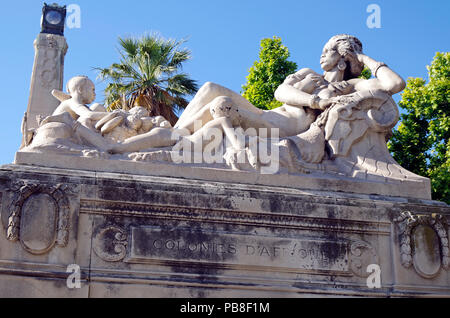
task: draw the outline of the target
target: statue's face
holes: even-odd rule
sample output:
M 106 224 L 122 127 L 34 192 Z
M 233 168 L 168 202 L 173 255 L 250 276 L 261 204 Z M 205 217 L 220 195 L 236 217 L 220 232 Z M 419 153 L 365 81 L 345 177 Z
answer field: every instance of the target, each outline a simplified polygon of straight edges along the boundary
M 96 97 L 95 86 L 93 82 L 89 81 L 85 84 L 84 89 L 83 95 L 86 104 L 90 104 L 94 101 Z
M 324 71 L 330 71 L 334 68 L 335 68 L 341 58 L 341 56 L 337 51 L 335 48 L 331 48 L 327 46 L 326 46 L 323 51 L 320 61 L 321 66 Z

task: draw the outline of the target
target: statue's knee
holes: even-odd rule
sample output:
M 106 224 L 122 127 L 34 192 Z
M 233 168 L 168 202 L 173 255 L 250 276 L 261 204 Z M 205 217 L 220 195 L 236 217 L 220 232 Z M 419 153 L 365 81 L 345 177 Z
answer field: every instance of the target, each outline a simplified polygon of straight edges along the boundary
M 204 84 L 200 90 L 203 94 L 208 94 L 206 95 L 215 94 L 213 93 L 219 91 L 219 85 L 212 82 L 208 82 Z

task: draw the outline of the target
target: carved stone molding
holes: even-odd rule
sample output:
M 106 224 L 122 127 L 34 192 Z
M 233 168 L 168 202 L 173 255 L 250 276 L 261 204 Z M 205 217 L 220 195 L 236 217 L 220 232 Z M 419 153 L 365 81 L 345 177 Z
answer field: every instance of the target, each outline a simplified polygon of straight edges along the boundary
M 84 213 L 92 215 L 108 215 L 113 214 L 123 216 L 135 216 L 149 217 L 162 220 L 185 220 L 201 222 L 206 222 L 248 225 L 255 226 L 255 214 L 246 211 L 234 210 L 222 210 L 217 209 L 180 206 L 166 206 L 148 203 L 128 202 L 82 199 L 80 202 L 80 213 Z M 326 219 L 306 217 L 284 213 L 272 214 L 262 213 L 257 216 L 257 222 L 258 226 L 271 227 L 278 227 L 298 229 L 312 229 L 317 230 L 349 233 L 390 235 L 390 223 L 386 222 L 345 220 L 333 221 Z
M 125 257 L 127 252 L 128 239 L 128 235 L 126 231 L 117 227 L 109 226 L 99 231 L 99 232 L 94 238 L 93 245 L 93 249 L 96 255 L 105 261 L 110 262 L 118 262 L 122 261 Z
M 42 184 L 28 183 L 21 181 L 11 185 L 10 189 L 15 193 L 10 208 L 7 231 L 7 239 L 13 242 L 20 241 L 25 250 L 36 255 L 44 254 L 51 250 L 56 245 L 62 247 L 67 246 L 69 235 L 69 224 L 70 208 L 69 201 L 66 194 L 68 190 L 68 186 L 59 184 L 54 186 Z
M 448 270 L 450 266 L 449 242 L 447 229 L 448 225 L 445 217 L 437 214 L 427 215 L 418 215 L 407 211 L 402 213 L 395 221 L 399 229 L 401 263 L 405 268 L 409 268 L 413 267 L 419 275 L 425 278 L 432 278 L 438 275 L 440 269 Z

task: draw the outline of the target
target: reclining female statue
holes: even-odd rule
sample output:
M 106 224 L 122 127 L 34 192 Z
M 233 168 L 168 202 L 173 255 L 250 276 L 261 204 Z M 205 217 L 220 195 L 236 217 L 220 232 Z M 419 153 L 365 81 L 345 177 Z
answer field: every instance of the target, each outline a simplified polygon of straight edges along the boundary
M 325 72 L 321 75 L 308 68 L 303 69 L 289 76 L 277 90 L 274 98 L 285 104 L 280 108 L 264 111 L 255 107 L 240 95 L 222 86 L 212 83 L 207 83 L 202 87 L 188 106 L 173 129 L 158 128 L 146 134 L 131 138 L 112 148 L 112 152 L 117 153 L 139 152 L 146 149 L 173 146 L 176 142 L 173 138 L 173 130 L 185 131 L 181 135 L 192 135 L 201 129 L 220 126 L 225 132 L 234 127 L 240 127 L 246 130 L 250 128 L 267 128 L 270 136 L 270 129 L 275 128 L 279 130 L 279 138 L 291 138 L 301 150 L 303 161 L 317 163 L 323 160 L 325 149 L 325 139 L 323 130 L 313 124 L 321 113 L 336 102 L 336 97 L 350 94 L 360 91 L 383 91 L 390 95 L 396 94 L 404 89 L 405 83 L 403 79 L 383 63 L 378 62 L 363 54 L 361 42 L 355 37 L 348 35 L 337 35 L 330 39 L 324 48 L 321 58 L 321 66 Z M 214 116 L 212 110 L 217 104 L 217 99 L 224 103 L 224 96 L 229 103 L 229 108 L 233 110 L 223 117 Z M 374 78 L 368 80 L 359 78 L 365 65 L 372 71 Z

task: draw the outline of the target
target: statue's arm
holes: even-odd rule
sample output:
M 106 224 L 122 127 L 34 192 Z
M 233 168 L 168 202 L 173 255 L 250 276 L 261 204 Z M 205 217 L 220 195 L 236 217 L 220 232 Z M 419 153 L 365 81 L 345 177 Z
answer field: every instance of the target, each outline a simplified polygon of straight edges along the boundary
M 390 93 L 392 95 L 400 92 L 404 90 L 406 86 L 404 79 L 385 64 L 377 61 L 368 56 L 363 54 L 359 54 L 358 59 L 366 66 L 370 69 L 375 78 L 367 81 L 360 81 L 356 88 L 358 90 L 362 90 L 363 88 L 380 89 Z
M 304 107 L 309 107 L 315 109 L 325 109 L 326 106 L 323 100 L 321 104 L 320 98 L 316 95 L 312 95 L 294 87 L 295 84 L 304 79 L 307 75 L 312 74 L 320 76 L 312 70 L 307 68 L 302 70 L 292 75 L 288 76 L 284 83 L 278 87 L 275 93 L 275 99 L 283 103 L 291 106 Z
M 108 115 L 108 113 L 102 112 L 94 112 L 90 110 L 87 106 L 79 104 L 80 105 L 77 105 L 71 106 L 72 111 L 76 113 L 79 117 L 90 119 L 96 121 L 100 120 L 107 115 Z
M 275 93 L 275 98 L 279 101 L 286 104 L 293 106 L 304 107 L 311 107 L 311 102 L 313 95 L 304 92 L 296 88 L 289 84 L 284 83 L 279 86 Z

